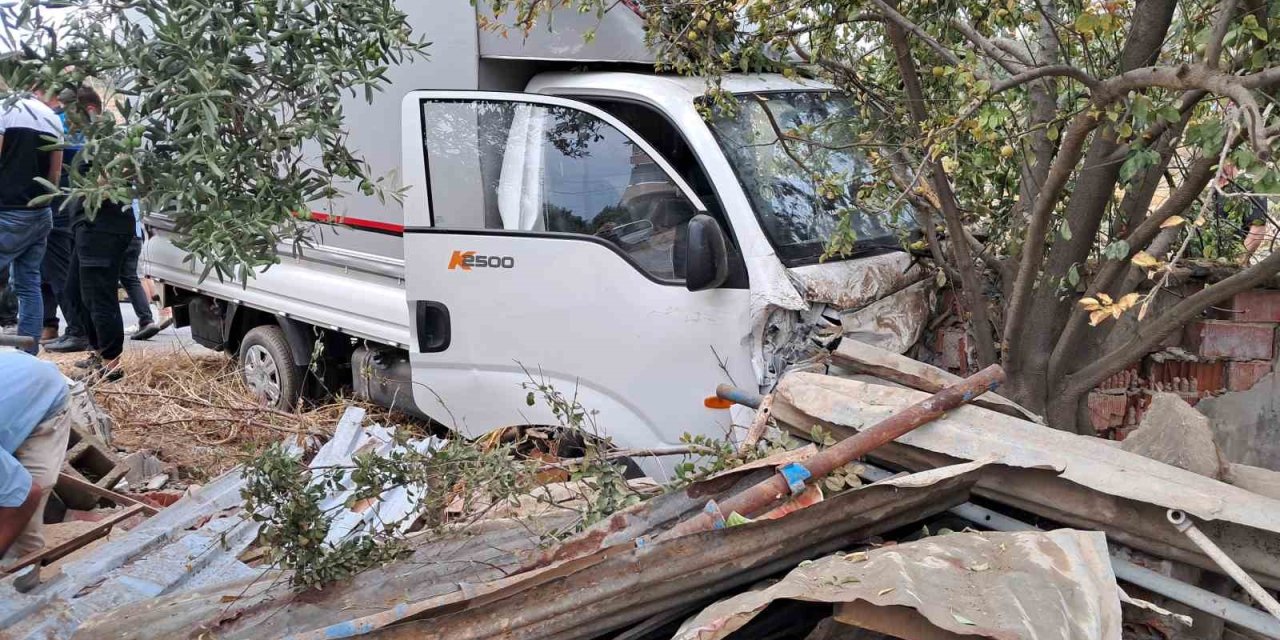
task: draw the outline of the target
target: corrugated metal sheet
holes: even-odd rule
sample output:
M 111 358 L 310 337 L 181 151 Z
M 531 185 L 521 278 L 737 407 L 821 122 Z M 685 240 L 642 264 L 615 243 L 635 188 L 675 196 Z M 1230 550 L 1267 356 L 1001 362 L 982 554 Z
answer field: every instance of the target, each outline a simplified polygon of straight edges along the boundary
M 27 639 L 69 638 L 90 617 L 112 611 L 141 611 L 147 608 L 131 606 L 156 598 L 262 577 L 264 570 L 251 568 L 236 558 L 256 540 L 259 528 L 242 510 L 242 477 L 235 469 L 173 504 L 119 538 L 67 563 L 29 594 L 17 593 L 11 579 L 0 581 L 0 624 L 6 638 Z M 311 461 L 311 467 L 351 465 L 352 456 L 363 451 L 387 453 L 396 448 L 389 430 L 376 425 L 364 427 L 365 410 L 353 407 L 345 412 L 332 437 Z M 357 512 L 341 509 L 326 541 L 333 541 L 388 526 L 398 526 L 400 518 L 413 517 L 417 506 L 416 492 L 402 487 L 385 493 L 386 499 Z M 113 635 L 139 633 L 154 638 L 151 627 L 115 627 Z M 340 507 L 348 494 L 341 490 L 328 498 L 327 506 Z M 438 445 L 433 439 L 406 443 L 424 450 Z
M 1119 640 L 1121 636 L 1120 592 L 1110 566 L 1104 534 L 1060 529 L 1052 532 L 996 533 L 954 533 L 858 553 L 829 556 L 797 568 L 780 581 L 764 589 L 746 592 L 712 605 L 684 623 L 672 640 L 720 640 L 743 626 L 775 600 L 857 604 L 837 609 L 836 619 L 893 636 L 911 638 L 885 608 L 903 608 L 913 613 L 905 619 L 957 634 L 1012 640 Z
M 843 493 L 783 518 L 705 532 L 636 547 L 618 545 L 586 558 L 577 558 L 559 567 L 536 571 L 527 582 L 514 576 L 504 589 L 473 599 L 440 600 L 432 610 L 419 610 L 410 623 L 386 628 L 373 635 L 386 638 L 444 638 L 458 640 L 502 637 L 574 639 L 595 637 L 710 599 L 795 566 L 800 562 L 852 546 L 856 541 L 906 525 L 944 510 L 963 500 L 981 467 L 972 463 L 905 477 Z M 322 632 L 307 637 L 334 637 Z
M 0 625 L 6 638 L 41 640 L 70 637 L 80 623 L 92 615 L 182 589 L 243 578 L 248 568 L 235 558 L 254 538 L 258 528 L 235 515 L 242 501 L 239 492 L 242 481 L 238 470 L 233 470 L 178 501 L 112 542 L 63 565 L 60 571 L 30 593 L 17 593 L 10 578 L 0 582 Z

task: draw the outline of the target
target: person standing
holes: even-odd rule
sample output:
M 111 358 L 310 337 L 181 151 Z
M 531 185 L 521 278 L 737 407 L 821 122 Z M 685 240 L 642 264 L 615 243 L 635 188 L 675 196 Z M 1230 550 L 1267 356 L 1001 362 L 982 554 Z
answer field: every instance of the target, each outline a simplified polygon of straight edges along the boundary
M 124 344 L 123 319 L 118 298 L 118 285 L 130 245 L 136 234 L 137 222 L 131 207 L 112 200 L 104 200 L 96 212 L 86 210 L 84 200 L 76 197 L 70 204 L 75 248 L 73 273 L 68 277 L 68 290 L 77 287 L 80 293 L 77 322 L 83 328 L 94 354 L 79 365 L 88 370 L 81 378 L 97 381 L 116 381 L 124 374 L 119 366 Z M 83 86 L 76 91 L 79 105 L 102 104 L 101 99 L 91 87 Z M 86 171 L 93 159 L 85 157 L 83 150 L 77 159 L 77 170 Z
M 73 250 L 73 238 L 70 222 L 70 212 L 65 205 L 65 197 L 58 197 L 52 203 L 52 228 L 46 244 L 46 251 L 42 265 L 42 279 L 41 288 L 44 311 L 43 331 L 41 337 L 41 343 L 47 346 L 58 338 L 59 327 L 58 306 L 63 305 L 64 317 L 71 317 L 72 313 L 62 299 L 68 276 Z M 61 120 L 65 142 L 63 153 L 63 170 L 59 186 L 66 190 L 70 185 L 70 171 L 64 169 L 74 166 L 76 153 L 83 147 L 84 136 L 68 117 L 70 109 L 91 116 L 101 111 L 101 105 L 78 104 L 75 90 L 65 89 L 58 96 L 58 104 L 54 109 Z
M 33 200 L 50 193 L 41 180 L 54 186 L 59 183 L 62 167 L 62 150 L 56 146 L 62 141 L 62 127 L 57 115 L 41 100 L 34 98 L 22 98 L 0 113 L 0 267 L 11 267 L 11 284 L 19 300 L 18 332 L 39 341 L 44 318 L 41 291 L 41 268 L 48 235 L 52 226 L 51 210 L 47 204 L 32 204 Z M 33 354 L 39 351 L 37 345 L 30 348 Z
M 70 432 L 69 393 L 66 381 L 55 365 L 18 351 L 0 352 L 0 571 L 15 560 L 43 548 L 43 514 L 45 505 L 61 470 Z

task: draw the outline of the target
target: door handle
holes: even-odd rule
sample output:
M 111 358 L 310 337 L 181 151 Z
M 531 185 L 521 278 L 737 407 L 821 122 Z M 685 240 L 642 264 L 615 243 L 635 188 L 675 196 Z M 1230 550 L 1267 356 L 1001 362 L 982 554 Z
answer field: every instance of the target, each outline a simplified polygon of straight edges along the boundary
M 420 353 L 437 353 L 447 350 L 451 342 L 451 329 L 450 314 L 447 307 L 441 302 L 418 300 L 415 307 L 415 318 L 417 333 L 418 349 Z

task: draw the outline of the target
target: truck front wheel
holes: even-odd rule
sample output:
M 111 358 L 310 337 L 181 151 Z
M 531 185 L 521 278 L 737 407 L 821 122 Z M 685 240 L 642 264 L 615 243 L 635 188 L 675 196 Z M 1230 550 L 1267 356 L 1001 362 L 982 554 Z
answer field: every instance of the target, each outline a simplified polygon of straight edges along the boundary
M 239 349 L 240 368 L 245 385 L 258 399 L 269 407 L 283 411 L 292 411 L 296 406 L 302 390 L 303 374 L 300 366 L 295 362 L 287 340 L 283 332 L 278 326 L 264 325 L 253 328 L 245 334 Z

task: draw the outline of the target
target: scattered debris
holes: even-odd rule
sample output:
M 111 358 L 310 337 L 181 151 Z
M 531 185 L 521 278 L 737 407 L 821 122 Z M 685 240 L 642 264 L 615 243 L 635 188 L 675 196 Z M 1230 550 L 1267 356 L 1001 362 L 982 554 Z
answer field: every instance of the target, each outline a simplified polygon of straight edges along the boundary
M 123 366 L 130 374 L 117 383 L 95 387 L 92 395 L 112 424 L 112 445 L 129 452 L 147 450 L 179 471 L 171 480 L 203 482 L 219 475 L 250 458 L 252 452 L 294 435 L 327 436 L 348 406 L 361 406 L 384 422 L 388 412 L 360 402 L 342 399 L 295 413 L 278 412 L 261 406 L 245 388 L 232 359 L 222 354 L 194 355 L 182 351 L 164 352 L 149 351 L 125 352 Z
M 870 457 L 898 468 L 917 470 L 939 467 L 960 460 L 989 460 L 999 464 L 986 474 L 975 491 L 980 496 L 1080 529 L 1105 531 L 1110 539 L 1158 556 L 1215 571 L 1216 564 L 1168 526 L 1164 511 L 1174 507 L 1214 524 L 1220 544 L 1232 557 L 1266 584 L 1280 585 L 1280 502 L 1122 450 L 1100 439 L 1069 434 L 973 406 L 964 406 L 874 451 Z M 800 437 L 808 437 L 814 424 L 822 425 L 840 438 L 851 435 L 926 397 L 925 393 L 893 386 L 798 372 L 784 378 L 775 393 L 773 416 Z
M 1280 584 L 1280 502 L 1246 489 L 1272 486 L 1271 472 L 1219 459 L 1206 419 L 1176 395 L 1155 395 L 1139 428 L 1123 443 L 1047 430 L 1018 406 L 987 392 L 1000 377 L 998 367 L 967 380 L 845 337 L 831 356 L 852 378 L 793 371 L 767 397 L 728 388 L 721 395 L 761 409 L 738 443 L 700 441 L 659 451 L 615 450 L 585 441 L 567 449 L 545 428 L 513 428 L 473 441 L 420 436 L 370 422 L 363 408 L 348 407 L 332 429 L 312 416 L 265 430 L 291 444 L 275 466 L 234 469 L 202 487 L 130 495 L 66 474 L 67 493 L 92 501 L 92 511 L 67 510 L 66 520 L 86 520 L 27 564 L 47 565 L 36 588 L 0 579 L 0 624 L 12 638 L 288 637 L 299 640 L 375 635 L 382 638 L 614 638 L 630 640 L 739 638 L 776 624 L 791 625 L 787 637 L 821 639 L 1024 637 L 1103 640 L 1172 637 L 1208 615 L 1250 632 L 1280 637 L 1280 621 L 1252 605 L 1242 591 L 1214 593 L 1186 581 L 1189 568 L 1258 579 L 1246 588 L 1257 600 Z M 283 540 L 276 511 L 310 503 L 256 499 L 262 473 L 292 473 L 302 472 L 295 489 L 315 495 L 314 520 L 296 523 L 319 550 L 370 555 L 350 572 L 320 572 L 303 581 L 268 541 L 302 547 L 302 540 Z M 713 457 L 669 486 L 649 479 L 597 476 L 635 456 L 658 453 Z M 120 461 L 129 491 L 162 486 L 173 473 L 164 456 L 138 451 Z M 486 476 L 420 475 L 396 465 L 481 464 Z M 191 396 L 177 394 L 184 412 L 200 407 Z M 1185 513 L 1187 526 L 1170 524 L 1169 509 Z M 341 578 L 315 591 L 326 574 Z

